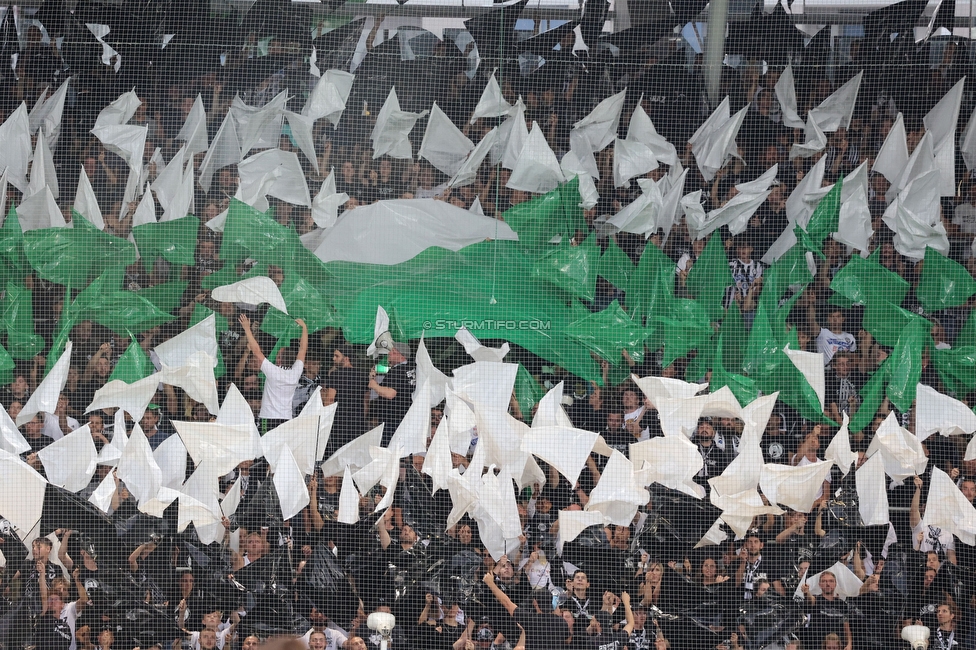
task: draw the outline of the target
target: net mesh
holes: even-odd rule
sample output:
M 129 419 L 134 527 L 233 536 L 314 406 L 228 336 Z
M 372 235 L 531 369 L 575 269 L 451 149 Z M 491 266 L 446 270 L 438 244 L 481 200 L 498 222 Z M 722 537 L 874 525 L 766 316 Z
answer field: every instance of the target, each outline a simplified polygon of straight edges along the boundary
M 976 400 L 976 199 L 970 4 L 961 0 L 885 2 L 650 2 L 284 2 L 48 2 L 0 8 L 1 333 L 0 362 L 0 646 L 37 650 L 281 645 L 325 650 L 627 648 L 638 650 L 789 647 L 827 650 L 972 645 Z

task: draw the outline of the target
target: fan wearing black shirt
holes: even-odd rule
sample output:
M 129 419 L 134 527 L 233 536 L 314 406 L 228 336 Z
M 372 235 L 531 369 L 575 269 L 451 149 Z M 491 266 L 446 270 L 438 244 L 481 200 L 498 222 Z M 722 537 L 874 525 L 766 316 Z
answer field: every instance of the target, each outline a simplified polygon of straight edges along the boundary
M 370 419 L 384 423 L 382 446 L 386 447 L 412 404 L 412 396 L 416 383 L 416 366 L 408 361 L 407 356 L 410 352 L 409 345 L 397 342 L 388 354 L 389 369 L 381 383 L 377 379 L 375 371 L 371 371 L 368 387 L 377 393 L 378 398 L 370 403 Z
M 333 429 L 324 455 L 327 459 L 341 447 L 366 432 L 366 423 L 364 415 L 364 401 L 368 387 L 369 380 L 366 373 L 354 368 L 351 360 L 352 350 L 347 344 L 342 344 L 333 351 L 333 367 L 327 376 L 323 385 L 323 401 L 326 406 L 334 402 L 339 404 L 335 416 Z
M 543 613 L 539 614 L 522 607 L 518 607 L 506 593 L 499 588 L 495 581 L 495 576 L 490 572 L 484 576 L 484 582 L 497 601 L 523 630 L 525 637 L 524 647 L 533 650 L 547 650 L 564 649 L 573 643 L 573 635 L 568 625 L 559 613 Z

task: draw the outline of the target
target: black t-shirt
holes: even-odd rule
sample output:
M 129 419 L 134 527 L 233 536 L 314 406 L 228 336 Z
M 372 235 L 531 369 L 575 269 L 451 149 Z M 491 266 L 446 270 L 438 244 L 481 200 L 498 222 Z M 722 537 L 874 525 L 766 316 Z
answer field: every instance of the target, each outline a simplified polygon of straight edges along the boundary
M 329 448 L 334 450 L 351 441 L 365 432 L 366 426 L 363 410 L 363 400 L 368 388 L 369 379 L 366 373 L 352 368 L 337 368 L 328 374 L 325 380 L 324 387 L 334 389 L 336 393 L 335 399 L 338 404 L 331 436 L 329 442 Z
M 49 612 L 38 618 L 35 629 L 35 640 L 37 650 L 67 650 L 70 646 L 72 638 L 71 630 L 67 622 Z
M 391 368 L 382 381 L 382 386 L 396 390 L 396 396 L 391 400 L 380 397 L 370 402 L 370 418 L 385 423 L 382 444 L 385 447 L 402 421 L 412 403 L 412 395 L 416 385 L 416 365 L 406 362 Z
M 629 637 L 627 633 L 623 631 L 615 631 L 611 629 L 604 629 L 601 634 L 589 637 L 589 646 L 590 650 L 621 650 L 628 645 Z
M 30 559 L 26 559 L 22 565 L 20 570 L 23 587 L 23 597 L 28 604 L 30 611 L 35 614 L 40 612 L 42 608 L 38 578 L 38 573 L 36 569 L 36 560 Z M 46 582 L 49 587 L 52 581 L 63 576 L 60 567 L 49 561 L 45 566 L 46 572 Z
M 550 613 L 537 614 L 523 607 L 517 607 L 513 616 L 516 622 L 525 630 L 526 640 L 525 647 L 534 650 L 566 649 L 566 639 L 570 637 L 571 632 L 563 617 Z
M 789 464 L 791 458 L 795 451 L 795 439 L 784 433 L 773 436 L 766 434 L 761 441 L 761 447 L 765 463 L 772 463 Z
M 838 634 L 844 643 L 845 635 L 844 624 L 847 620 L 849 610 L 846 602 L 836 598 L 832 601 L 822 597 L 818 597 L 814 605 L 805 608 L 810 617 L 808 627 L 806 628 L 807 636 L 805 643 L 809 642 L 811 647 L 815 647 L 816 644 L 821 643 L 826 635 L 831 633 Z

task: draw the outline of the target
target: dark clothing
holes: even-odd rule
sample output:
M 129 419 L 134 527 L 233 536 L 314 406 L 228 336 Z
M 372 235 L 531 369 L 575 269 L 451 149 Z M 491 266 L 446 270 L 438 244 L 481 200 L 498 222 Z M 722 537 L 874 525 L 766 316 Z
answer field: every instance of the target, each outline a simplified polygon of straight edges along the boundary
M 67 622 L 55 616 L 51 613 L 46 613 L 37 620 L 35 631 L 36 650 L 67 650 L 70 646 L 72 637 L 71 630 Z
M 382 381 L 382 387 L 395 389 L 397 395 L 392 399 L 386 399 L 381 396 L 370 402 L 370 419 L 384 423 L 382 446 L 386 447 L 412 404 L 412 395 L 416 385 L 416 366 L 408 361 L 391 368 Z
M 325 457 L 327 458 L 339 448 L 366 432 L 363 400 L 368 389 L 368 376 L 364 372 L 350 368 L 338 368 L 327 374 L 323 388 L 335 390 L 335 400 L 338 404 L 333 427 Z
M 517 607 L 513 615 L 514 619 L 525 631 L 526 638 L 525 647 L 532 650 L 551 650 L 566 648 L 566 639 L 570 637 L 571 633 L 567 624 L 561 617 L 550 613 L 536 614 L 523 607 Z

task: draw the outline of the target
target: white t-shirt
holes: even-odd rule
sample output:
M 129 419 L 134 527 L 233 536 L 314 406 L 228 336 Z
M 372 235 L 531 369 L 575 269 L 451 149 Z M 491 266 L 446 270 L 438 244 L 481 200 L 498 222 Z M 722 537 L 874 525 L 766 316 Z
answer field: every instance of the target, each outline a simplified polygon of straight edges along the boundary
M 218 629 L 216 633 L 216 646 L 218 649 L 222 649 L 233 632 L 232 627 L 230 626 L 223 629 Z M 193 650 L 200 650 L 200 631 L 193 631 L 189 638 L 190 644 Z
M 326 628 L 320 631 L 326 636 L 326 650 L 338 650 L 347 640 L 347 636 L 340 631 L 332 628 Z M 308 648 L 311 635 L 315 630 L 314 626 L 308 630 L 301 638 L 302 641 Z
M 938 546 L 946 550 L 954 550 L 954 538 L 951 532 L 937 527 L 926 525 L 923 520 L 913 529 L 912 542 L 914 549 L 921 552 L 927 552 L 936 550 Z M 918 533 L 924 532 L 924 536 L 920 544 L 918 541 Z
M 856 351 L 856 340 L 854 336 L 847 332 L 836 334 L 825 328 L 821 328 L 820 332 L 817 337 L 817 350 L 823 354 L 825 366 L 829 365 L 832 358 L 837 351 Z
M 79 428 L 80 424 L 76 419 L 70 417 L 66 417 L 69 431 L 62 431 L 60 425 L 58 417 L 50 413 L 44 412 L 44 422 L 42 434 L 54 440 L 58 440 L 70 433 Z
M 77 650 L 77 644 L 75 636 L 75 631 L 76 621 L 79 615 L 77 608 L 77 603 L 73 601 L 63 607 L 59 617 L 62 621 L 66 622 L 70 630 L 71 636 L 71 641 L 69 646 L 69 650 Z
M 976 206 L 968 203 L 962 203 L 955 207 L 953 214 L 952 223 L 959 227 L 960 232 L 967 234 L 976 234 Z
M 266 358 L 262 361 L 261 370 L 266 376 L 259 417 L 265 419 L 291 419 L 293 415 L 292 408 L 294 394 L 304 370 L 304 363 L 297 360 L 292 367 L 287 369 L 276 366 Z

